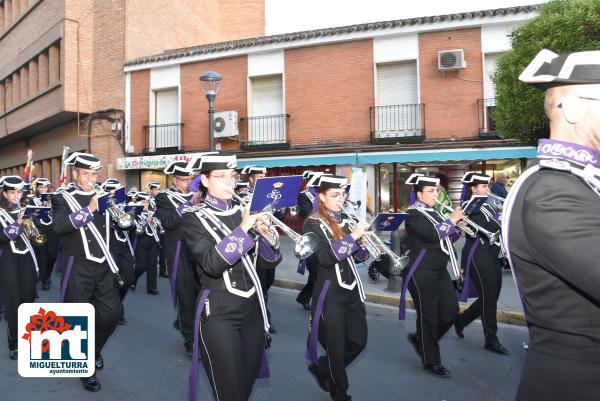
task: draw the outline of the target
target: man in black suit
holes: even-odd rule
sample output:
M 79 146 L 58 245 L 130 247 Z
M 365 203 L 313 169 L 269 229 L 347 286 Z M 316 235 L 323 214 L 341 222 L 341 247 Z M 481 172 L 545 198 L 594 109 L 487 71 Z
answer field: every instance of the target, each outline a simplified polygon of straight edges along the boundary
M 542 50 L 519 77 L 521 81 L 531 84 L 545 91 L 545 111 L 550 123 L 550 139 L 540 139 L 538 146 L 538 157 L 514 184 L 504 204 L 503 221 L 503 233 L 509 256 L 524 305 L 530 336 L 529 348 L 517 397 L 517 401 L 534 400 L 554 401 L 563 400 L 589 401 L 598 399 L 600 388 L 600 272 L 598 265 L 600 258 L 600 134 L 600 51 L 579 52 L 560 56 L 548 50 Z

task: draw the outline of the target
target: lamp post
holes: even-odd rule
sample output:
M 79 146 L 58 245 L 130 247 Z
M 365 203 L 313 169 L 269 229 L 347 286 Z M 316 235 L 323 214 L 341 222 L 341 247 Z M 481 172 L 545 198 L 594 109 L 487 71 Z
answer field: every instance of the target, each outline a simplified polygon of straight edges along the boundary
M 214 101 L 219 90 L 222 79 L 221 75 L 213 71 L 207 71 L 200 75 L 199 79 L 204 93 L 205 94 L 209 104 L 208 115 L 209 113 L 209 151 L 215 151 L 214 130 Z

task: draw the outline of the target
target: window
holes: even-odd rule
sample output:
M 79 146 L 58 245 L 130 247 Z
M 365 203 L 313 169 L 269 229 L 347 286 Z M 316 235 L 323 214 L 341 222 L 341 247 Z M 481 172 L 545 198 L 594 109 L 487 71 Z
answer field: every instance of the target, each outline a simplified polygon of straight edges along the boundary
M 153 109 L 150 118 L 151 125 L 148 128 L 148 148 L 153 151 L 159 148 L 168 148 L 175 147 L 179 148 L 181 143 L 181 135 L 179 119 L 179 99 L 178 88 L 165 89 L 153 91 L 153 101 L 151 105 Z
M 250 111 L 251 117 L 248 118 L 248 122 L 249 142 L 285 142 L 285 121 L 283 99 L 283 82 L 281 74 L 273 76 L 259 77 L 251 78 L 251 94 Z

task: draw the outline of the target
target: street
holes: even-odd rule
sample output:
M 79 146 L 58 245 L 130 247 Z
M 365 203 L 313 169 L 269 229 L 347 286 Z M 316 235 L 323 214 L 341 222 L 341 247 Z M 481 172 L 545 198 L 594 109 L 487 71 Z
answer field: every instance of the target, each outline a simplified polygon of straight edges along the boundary
M 511 356 L 500 356 L 484 350 L 481 324 L 477 321 L 465 329 L 465 339 L 459 339 L 451 329 L 441 342 L 442 360 L 452 373 L 451 379 L 441 379 L 425 373 L 406 338 L 406 333 L 415 329 L 415 311 L 409 311 L 406 322 L 397 321 L 397 308 L 367 304 L 369 335 L 367 349 L 348 369 L 350 386 L 349 393 L 358 401 L 393 401 L 397 400 L 426 401 L 444 400 L 449 401 L 508 401 L 514 399 L 525 354 L 522 343 L 528 339 L 525 327 L 509 325 L 499 325 L 499 339 L 511 352 Z M 103 389 L 97 393 L 86 393 L 78 379 L 43 379 L 21 378 L 17 372 L 17 362 L 9 360 L 5 329 L 1 330 L 0 365 L 0 399 L 13 401 L 116 400 L 185 400 L 190 362 L 185 355 L 180 336 L 171 326 L 176 314 L 170 304 L 168 279 L 159 279 L 160 296 L 147 295 L 143 276 L 135 293 L 129 293 L 125 301 L 127 326 L 119 326 L 104 349 L 105 368 L 97 374 Z M 295 301 L 296 291 L 273 287 L 270 292 L 270 307 L 278 334 L 274 335 L 269 355 L 271 378 L 257 380 L 251 401 L 330 401 L 329 395 L 320 390 L 312 376 L 308 373 L 304 356 L 309 315 Z M 201 367 L 198 383 L 198 400 L 212 400 L 209 384 Z M 42 301 L 55 302 L 58 297 L 57 285 L 59 277 L 55 275 L 51 291 L 40 293 Z

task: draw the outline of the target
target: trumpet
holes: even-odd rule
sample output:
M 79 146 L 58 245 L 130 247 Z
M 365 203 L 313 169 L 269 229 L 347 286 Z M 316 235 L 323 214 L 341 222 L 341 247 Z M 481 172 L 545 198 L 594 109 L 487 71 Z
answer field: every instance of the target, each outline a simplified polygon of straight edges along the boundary
M 467 234 L 473 237 L 476 237 L 478 232 L 482 233 L 486 237 L 487 237 L 491 246 L 498 243 L 501 233 L 500 229 L 499 231 L 493 233 L 487 230 L 471 220 L 467 216 L 463 215 L 463 219 L 470 228 L 459 225 L 456 226 L 463 230 Z M 436 200 L 436 203 L 439 204 L 447 210 L 453 212 L 454 210 L 448 206 Z
M 146 227 L 148 226 L 155 232 L 161 235 L 164 234 L 165 231 L 159 219 L 155 218 L 153 214 L 149 214 L 147 217 L 139 219 L 142 221 L 136 221 L 136 232 L 139 236 L 144 233 Z
M 42 246 L 47 243 L 47 239 L 46 235 L 40 233 L 38 229 L 31 218 L 23 218 L 22 215 L 26 207 L 21 207 L 19 213 L 19 217 L 22 218 L 22 226 L 25 234 L 27 238 L 31 239 L 32 244 L 35 246 Z
M 261 219 L 259 219 L 261 223 L 267 226 L 268 232 L 263 236 L 268 243 L 275 248 L 279 247 L 280 241 L 279 233 L 277 231 L 277 227 L 283 231 L 295 244 L 294 253 L 297 258 L 303 259 L 307 258 L 313 254 L 318 242 L 317 234 L 311 233 L 301 235 L 297 233 L 276 217 L 275 217 L 271 211 L 267 211 L 268 216 L 271 224 L 267 223 Z M 228 189 L 228 191 L 239 204 L 243 208 L 249 208 L 249 202 L 245 199 L 236 194 L 233 190 Z
M 367 231 L 364 236 L 360 239 L 362 244 L 367 250 L 369 254 L 373 259 L 380 260 L 383 254 L 387 254 L 391 260 L 394 269 L 401 271 L 409 263 L 409 257 L 405 255 L 399 256 L 390 249 L 379 237 L 374 231 Z M 341 206 L 344 213 L 350 217 L 349 227 L 353 231 L 356 225 L 359 220 L 357 216 L 345 206 Z M 346 199 L 346 203 L 350 205 L 355 210 L 360 207 L 360 202 L 353 202 Z
M 107 212 L 110 214 L 112 220 L 117 224 L 119 228 L 123 229 L 127 229 L 131 227 L 134 221 L 134 217 L 130 214 L 125 212 L 115 203 L 112 194 L 109 196 Z M 97 193 L 98 196 L 104 196 L 107 192 L 100 189 Z

